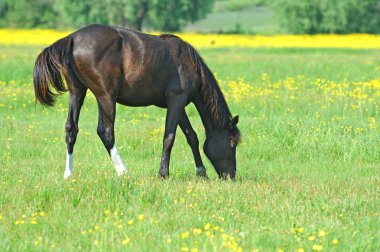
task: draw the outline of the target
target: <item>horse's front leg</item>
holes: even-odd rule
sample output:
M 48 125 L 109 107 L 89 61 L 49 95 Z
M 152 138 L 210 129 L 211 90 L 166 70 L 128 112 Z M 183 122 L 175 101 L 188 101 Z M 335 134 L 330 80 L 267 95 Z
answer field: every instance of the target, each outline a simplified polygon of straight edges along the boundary
M 196 175 L 200 177 L 207 178 L 206 170 L 204 166 L 200 155 L 199 148 L 199 141 L 196 133 L 192 127 L 185 110 L 182 113 L 182 115 L 180 120 L 179 125 L 181 129 L 185 135 L 188 143 L 192 150 L 196 166 Z
M 165 130 L 163 142 L 163 148 L 159 174 L 161 177 L 165 178 L 169 176 L 169 172 L 170 156 L 171 150 L 174 143 L 176 131 L 179 122 L 183 112 L 187 101 L 187 94 L 177 94 L 168 97 L 167 106 L 167 112 L 165 126 Z

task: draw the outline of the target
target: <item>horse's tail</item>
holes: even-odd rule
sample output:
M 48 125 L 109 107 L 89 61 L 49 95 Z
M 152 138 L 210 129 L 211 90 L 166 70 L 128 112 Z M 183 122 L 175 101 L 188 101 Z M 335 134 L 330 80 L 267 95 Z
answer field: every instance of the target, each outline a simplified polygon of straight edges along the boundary
M 42 51 L 37 58 L 35 63 L 33 76 L 35 96 L 37 103 L 37 99 L 43 106 L 53 106 L 55 101 L 56 97 L 63 92 L 67 91 L 61 73 L 68 65 L 71 57 L 72 51 L 72 39 L 71 35 L 61 39 L 56 42 Z M 58 93 L 53 93 L 50 88 L 53 87 Z

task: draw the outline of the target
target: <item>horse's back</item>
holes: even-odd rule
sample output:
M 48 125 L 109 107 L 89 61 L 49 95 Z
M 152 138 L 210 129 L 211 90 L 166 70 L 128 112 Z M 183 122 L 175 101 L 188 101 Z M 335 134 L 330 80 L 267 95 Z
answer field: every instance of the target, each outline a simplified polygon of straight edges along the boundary
M 125 105 L 136 106 L 157 105 L 163 107 L 166 105 L 166 95 L 171 92 L 181 92 L 190 87 L 196 90 L 196 86 L 192 83 L 195 76 L 191 76 L 191 70 L 188 62 L 184 61 L 184 49 L 185 43 L 179 38 L 172 35 L 155 36 L 121 28 L 101 25 L 90 25 L 72 34 L 74 41 L 73 54 L 76 67 L 83 80 L 94 94 L 109 91 L 117 90 L 117 101 Z

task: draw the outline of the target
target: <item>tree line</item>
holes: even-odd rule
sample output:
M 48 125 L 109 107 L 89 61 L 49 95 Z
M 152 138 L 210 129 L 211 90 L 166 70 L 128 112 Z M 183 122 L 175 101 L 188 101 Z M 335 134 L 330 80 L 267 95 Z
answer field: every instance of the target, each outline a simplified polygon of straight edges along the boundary
M 133 28 L 139 30 L 143 28 L 148 28 L 165 31 L 178 31 L 188 22 L 193 22 L 203 17 L 212 10 L 214 0 L 84 0 L 80 1 L 76 0 L 12 0 L 0 0 L 0 27 L 27 28 L 69 28 L 80 27 L 88 24 L 95 23 L 114 25 Z
M 213 8 L 214 2 L 227 0 L 79 0 L 0 0 L 0 27 L 25 28 L 76 28 L 93 23 L 107 24 L 133 28 L 139 30 L 143 28 L 148 29 L 166 31 L 179 31 L 189 22 L 193 22 L 205 17 Z M 334 33 L 342 34 L 347 33 L 380 33 L 380 0 L 244 0 L 228 0 L 229 5 L 236 8 L 258 5 L 268 6 L 274 10 L 275 15 L 285 32 L 299 34 Z
M 297 34 L 335 33 L 339 34 L 352 33 L 380 33 L 380 0 L 304 0 L 268 0 L 273 4 L 281 25 L 289 32 Z

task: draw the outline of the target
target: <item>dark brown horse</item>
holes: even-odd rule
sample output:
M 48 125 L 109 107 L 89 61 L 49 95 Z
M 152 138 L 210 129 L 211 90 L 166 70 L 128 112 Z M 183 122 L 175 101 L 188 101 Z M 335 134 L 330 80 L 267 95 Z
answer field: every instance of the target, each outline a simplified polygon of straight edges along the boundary
M 200 115 L 206 131 L 206 140 L 203 147 L 206 156 L 210 159 L 220 178 L 234 178 L 236 173 L 236 147 L 241 136 L 237 127 L 238 117 L 232 117 L 222 93 L 212 73 L 192 46 L 173 35 L 155 36 L 121 28 L 98 25 L 90 25 L 71 34 L 43 50 L 36 60 L 34 70 L 34 81 L 35 97 L 42 105 L 53 106 L 57 94 L 53 93 L 50 88 L 51 86 L 59 93 L 69 90 L 69 109 L 66 130 L 67 156 L 64 177 L 68 178 L 73 173 L 73 148 L 77 137 L 79 114 L 88 89 L 95 95 L 98 105 L 99 115 L 97 132 L 110 155 L 119 176 L 125 174 L 127 170 L 115 145 L 114 126 L 117 103 L 129 106 L 142 106 L 155 105 L 167 109 L 162 156 L 159 173 L 164 178 L 169 175 L 170 154 L 174 142 L 177 125 L 182 129 L 192 150 L 197 168 L 196 172 L 198 176 L 208 177 L 200 156 L 198 138 L 191 125 L 184 109 L 190 102 L 194 103 Z M 66 82 L 66 88 L 62 78 L 62 74 Z

